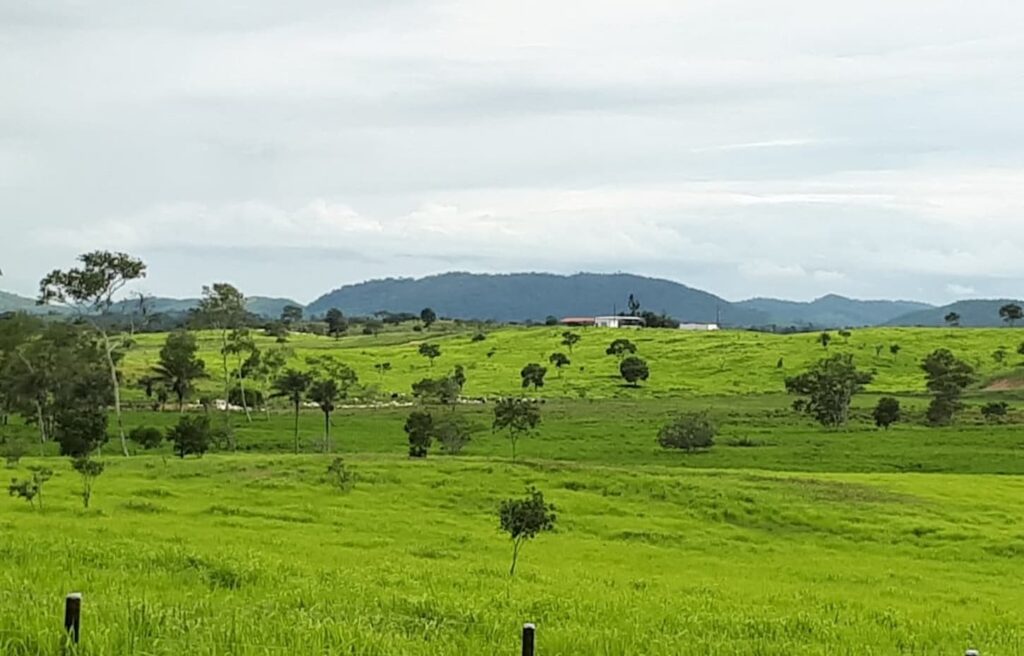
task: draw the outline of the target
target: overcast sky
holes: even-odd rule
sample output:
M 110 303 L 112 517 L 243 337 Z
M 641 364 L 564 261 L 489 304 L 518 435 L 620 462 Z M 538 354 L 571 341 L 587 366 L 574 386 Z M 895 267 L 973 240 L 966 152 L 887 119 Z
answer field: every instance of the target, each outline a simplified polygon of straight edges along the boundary
M 69 265 L 77 252 L 99 247 L 143 255 L 151 269 L 143 290 L 160 295 L 197 295 L 202 284 L 226 279 L 250 294 L 289 296 L 305 302 L 339 285 L 372 277 L 420 275 L 448 271 L 626 271 L 665 277 L 736 299 L 759 295 L 806 299 L 827 293 L 946 302 L 969 296 L 1024 296 L 1024 4 L 1016 0 L 864 0 L 840 3 L 817 0 L 464 1 L 370 0 L 146 0 L 4 0 L 0 5 L 0 269 L 0 288 L 30 294 L 46 270 Z

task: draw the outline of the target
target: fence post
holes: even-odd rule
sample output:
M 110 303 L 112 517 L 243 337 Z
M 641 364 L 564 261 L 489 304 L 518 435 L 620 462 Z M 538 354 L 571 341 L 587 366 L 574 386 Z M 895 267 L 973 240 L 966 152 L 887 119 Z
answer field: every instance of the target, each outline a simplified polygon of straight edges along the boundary
M 66 595 L 65 604 L 65 612 L 64 623 L 65 635 L 69 634 L 74 644 L 78 644 L 80 639 L 81 613 L 82 597 L 82 593 L 74 593 Z
M 526 623 L 523 627 L 522 636 L 522 656 L 535 656 L 535 636 L 536 628 L 534 624 L 530 623 Z

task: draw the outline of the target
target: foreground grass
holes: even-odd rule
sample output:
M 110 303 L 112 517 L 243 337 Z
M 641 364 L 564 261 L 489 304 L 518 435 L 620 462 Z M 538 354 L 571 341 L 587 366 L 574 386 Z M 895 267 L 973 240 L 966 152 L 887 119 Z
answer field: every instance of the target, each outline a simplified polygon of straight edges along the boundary
M 0 654 L 58 653 L 60 602 L 67 591 L 85 593 L 84 654 L 515 654 L 518 628 L 523 621 L 537 621 L 544 654 L 955 654 L 975 645 L 985 653 L 1020 653 L 1024 537 L 1018 520 L 1024 508 L 1024 482 L 1014 477 L 931 474 L 788 474 L 747 471 L 691 471 L 653 465 L 626 467 L 532 460 L 516 465 L 486 457 L 432 458 L 421 463 L 383 454 L 353 454 L 346 458 L 360 479 L 352 493 L 342 494 L 321 481 L 328 459 L 322 456 L 210 456 L 201 460 L 113 459 L 97 486 L 93 510 L 83 511 L 77 498 L 78 478 L 62 460 L 46 460 L 60 471 L 46 489 L 45 510 L 38 513 L 16 499 L 0 500 Z M 526 546 L 519 577 L 508 579 L 509 544 L 496 529 L 495 509 L 500 499 L 520 492 L 534 483 L 559 507 L 558 530 Z

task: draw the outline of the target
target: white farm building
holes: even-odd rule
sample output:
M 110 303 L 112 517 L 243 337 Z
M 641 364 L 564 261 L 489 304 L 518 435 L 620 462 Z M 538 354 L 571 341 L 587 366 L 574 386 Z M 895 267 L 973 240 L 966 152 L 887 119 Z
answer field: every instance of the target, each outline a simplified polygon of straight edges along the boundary
M 637 327 L 643 327 L 645 324 L 645 320 L 639 317 L 627 316 L 599 316 L 594 318 L 594 325 L 598 327 L 614 328 Z
M 720 326 L 716 323 L 700 323 L 686 322 L 679 325 L 679 330 L 696 331 L 716 331 L 720 330 Z

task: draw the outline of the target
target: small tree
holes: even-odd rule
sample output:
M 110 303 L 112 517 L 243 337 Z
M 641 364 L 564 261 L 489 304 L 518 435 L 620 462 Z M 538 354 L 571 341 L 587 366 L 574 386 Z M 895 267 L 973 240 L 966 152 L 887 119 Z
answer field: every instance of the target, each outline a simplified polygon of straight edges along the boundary
M 471 440 L 472 428 L 469 422 L 459 415 L 447 413 L 434 423 L 434 435 L 446 455 L 458 455 Z
M 981 412 L 986 421 L 993 423 L 1002 423 L 1008 415 L 1009 407 L 1008 403 L 1004 401 L 1002 402 L 991 402 L 987 403 L 981 408 Z
M 961 315 L 956 312 L 950 312 L 944 316 L 944 320 L 949 327 L 959 327 L 961 320 Z
M 498 431 L 507 430 L 511 446 L 513 462 L 516 458 L 516 448 L 519 439 L 534 432 L 537 428 L 541 421 L 540 407 L 538 403 L 514 397 L 500 399 L 494 406 L 494 413 L 493 430 Z
M 413 458 L 426 458 L 433 438 L 434 428 L 434 421 L 430 412 L 422 410 L 416 410 L 409 414 L 404 425 L 404 430 L 407 434 L 409 446 L 409 456 Z
M 441 356 L 441 350 L 439 345 L 427 343 L 421 343 L 418 349 L 419 354 L 429 360 L 432 368 L 435 359 Z
M 902 412 L 899 400 L 893 397 L 883 397 L 878 400 L 872 414 L 873 418 L 877 427 L 888 430 L 891 425 L 900 421 Z
M 822 347 L 827 350 L 832 340 L 832 336 L 828 331 L 820 333 L 818 340 Z
M 785 385 L 788 392 L 806 397 L 795 402 L 794 409 L 811 415 L 824 426 L 835 428 L 846 423 L 852 398 L 856 394 L 873 379 L 873 375 L 857 369 L 850 354 L 836 354 L 821 360 L 808 371 L 797 376 L 786 378 Z
M 561 344 L 567 348 L 572 355 L 574 346 L 581 341 L 581 337 L 578 333 L 571 331 L 566 331 L 561 334 L 562 339 Z
M 563 368 L 571 365 L 571 361 L 568 356 L 559 352 L 555 352 L 549 358 L 549 362 L 556 367 L 559 377 L 561 377 Z
M 344 461 L 341 457 L 335 457 L 328 466 L 326 474 L 325 481 L 341 492 L 349 492 L 354 487 L 356 480 L 356 475 L 346 465 Z
M 625 381 L 630 385 L 634 387 L 638 387 L 640 382 L 648 380 L 650 374 L 647 362 L 641 358 L 636 356 L 631 356 L 624 359 L 620 364 L 620 374 Z
M 529 363 L 521 370 L 522 388 L 526 389 L 533 386 L 535 392 L 544 386 L 544 379 L 548 370 L 539 364 L 535 363 Z
M 299 306 L 289 304 L 284 306 L 282 309 L 280 317 L 281 322 L 289 329 L 293 328 L 294 325 L 302 321 L 304 313 L 303 308 Z
M 453 383 L 458 387 L 459 393 L 461 393 L 467 381 L 467 377 L 465 373 L 465 368 L 460 364 L 456 364 L 450 377 Z
M 312 381 L 309 374 L 292 368 L 287 368 L 278 378 L 273 381 L 272 387 L 274 391 L 271 397 L 287 398 L 294 408 L 294 446 L 295 454 L 299 453 L 299 418 L 302 401 Z
M 141 447 L 146 450 L 151 450 L 159 447 L 164 439 L 163 433 L 158 429 L 154 427 L 144 426 L 139 426 L 131 430 L 129 434 L 129 439 Z
M 681 449 L 689 452 L 712 447 L 718 432 L 717 426 L 706 412 L 681 414 L 660 429 L 658 436 L 658 443 L 664 448 Z
M 635 354 L 637 351 L 637 347 L 630 340 L 623 338 L 618 338 L 613 341 L 606 350 L 606 355 L 618 357 L 620 360 L 628 354 Z
M 8 488 L 10 496 L 14 496 L 25 499 L 29 503 L 31 507 L 37 507 L 40 512 L 43 508 L 43 503 L 42 490 L 46 482 L 52 478 L 53 472 L 51 469 L 39 466 L 34 466 L 29 468 L 30 472 L 30 478 L 20 481 L 13 478 Z
M 341 397 L 341 391 L 336 381 L 328 378 L 314 381 L 310 385 L 308 393 L 309 400 L 316 403 L 324 414 L 324 439 L 323 448 L 325 453 L 331 452 L 332 448 L 330 429 L 331 425 L 331 415 L 336 408 L 336 403 Z
M 508 535 L 513 545 L 512 559 L 509 575 L 514 576 L 519 555 L 523 544 L 543 532 L 552 531 L 556 522 L 555 506 L 545 502 L 543 494 L 532 486 L 526 490 L 526 497 L 521 499 L 507 499 L 502 502 L 499 511 L 500 529 Z
M 384 377 L 387 372 L 391 371 L 393 365 L 389 362 L 380 362 L 375 364 L 374 363 L 374 368 L 377 372 L 383 382 Z
M 196 455 L 200 457 L 209 450 L 212 440 L 212 434 L 209 417 L 205 415 L 195 416 L 184 415 L 180 417 L 178 423 L 168 430 L 166 439 L 174 444 L 174 453 L 183 459 L 188 455 Z
M 999 316 L 1012 327 L 1014 327 L 1016 322 L 1024 318 L 1024 309 L 1019 305 L 1015 303 L 1011 303 L 1003 306 L 999 309 Z
M 969 364 L 957 358 L 947 349 L 938 349 L 927 356 L 921 365 L 926 375 L 926 387 L 934 396 L 926 414 L 928 421 L 933 425 L 946 425 L 952 422 L 956 414 L 962 407 L 960 400 L 964 389 L 974 382 L 974 370 Z
M 194 318 L 199 325 L 216 330 L 219 334 L 223 379 L 224 419 L 231 448 L 235 449 L 235 442 L 231 426 L 231 407 L 228 399 L 232 385 L 229 358 L 233 349 L 230 338 L 232 330 L 241 327 L 246 315 L 245 297 L 236 287 L 227 283 L 216 283 L 202 288 L 202 297 L 194 313 Z
M 325 320 L 327 324 L 329 335 L 337 339 L 348 330 L 349 323 L 342 312 L 336 308 L 332 308 L 325 314 Z
M 205 362 L 197 357 L 198 346 L 195 336 L 187 331 L 179 330 L 168 335 L 159 353 L 158 363 L 153 369 L 157 381 L 165 385 L 173 391 L 177 399 L 179 412 L 184 411 L 184 402 L 192 393 L 195 381 L 206 376 Z
M 902 347 L 898 344 L 892 344 L 889 348 L 889 350 L 892 355 L 894 359 L 897 358 L 902 349 Z
M 453 408 L 459 397 L 459 388 L 457 383 L 451 376 L 435 379 L 425 378 L 411 385 L 413 395 L 425 403 L 438 403 Z
M 420 313 L 420 319 L 426 329 L 429 329 L 437 320 L 437 316 L 433 309 L 428 307 L 423 309 Z
M 83 505 L 85 509 L 89 508 L 94 485 L 97 478 L 103 473 L 105 466 L 103 462 L 85 457 L 74 458 L 72 464 L 73 468 L 81 475 L 83 484 L 82 495 Z

